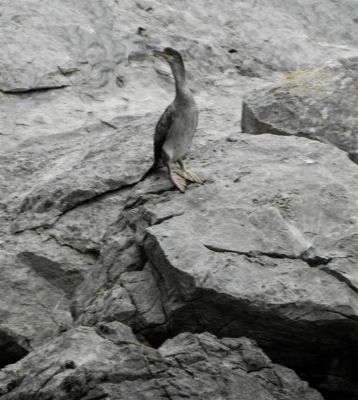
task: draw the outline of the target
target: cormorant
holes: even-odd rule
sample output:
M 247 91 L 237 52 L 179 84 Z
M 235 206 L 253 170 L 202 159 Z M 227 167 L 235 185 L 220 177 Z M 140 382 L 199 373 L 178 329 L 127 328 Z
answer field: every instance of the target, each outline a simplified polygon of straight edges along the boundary
M 176 96 L 172 103 L 167 107 L 157 123 L 154 136 L 154 161 L 153 165 L 148 172 L 158 168 L 164 163 L 167 166 L 170 178 L 174 184 L 181 192 L 185 192 L 186 188 L 186 181 L 203 183 L 201 179 L 195 174 L 186 169 L 183 160 L 191 145 L 198 121 L 198 110 L 192 94 L 186 82 L 184 62 L 179 52 L 168 47 L 161 51 L 153 49 L 152 54 L 165 60 L 169 63 L 175 80 Z M 181 169 L 178 171 L 173 171 L 171 167 L 172 163 L 178 163 Z

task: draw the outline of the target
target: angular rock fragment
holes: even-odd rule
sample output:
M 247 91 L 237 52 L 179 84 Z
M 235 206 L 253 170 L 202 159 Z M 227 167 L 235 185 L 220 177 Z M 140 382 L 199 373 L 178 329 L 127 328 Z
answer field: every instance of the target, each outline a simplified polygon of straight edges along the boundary
M 49 137 L 40 144 L 30 142 L 19 150 L 0 155 L 0 165 L 4 166 L 3 174 L 0 179 L 0 185 L 3 191 L 0 201 L 13 215 L 12 233 L 34 228 L 52 226 L 55 221 L 64 213 L 87 201 L 106 193 L 131 185 L 139 181 L 151 164 L 152 155 L 149 150 L 153 147 L 151 137 L 142 134 L 138 121 L 131 122 L 130 117 L 125 132 L 113 132 L 113 129 L 99 127 L 90 132 L 79 131 L 74 133 L 70 133 L 54 138 Z
M 242 117 L 242 131 L 254 134 L 271 133 L 282 135 L 296 135 L 331 143 L 351 154 L 353 161 L 358 150 L 358 116 L 351 110 L 358 110 L 358 57 L 329 62 L 322 65 L 313 65 L 288 75 L 285 79 L 271 86 L 255 91 L 247 96 L 244 101 Z
M 183 334 L 167 342 L 158 350 L 140 344 L 128 328 L 119 322 L 98 325 L 97 332 L 92 328 L 80 327 L 72 330 L 57 338 L 53 342 L 41 347 L 16 364 L 3 369 L 0 373 L 0 390 L 4 400 L 43 398 L 53 398 L 57 400 L 111 398 L 130 400 L 156 398 L 183 399 L 187 398 L 208 399 L 237 399 L 238 394 L 242 400 L 258 399 L 263 400 L 321 400 L 321 396 L 298 378 L 293 371 L 275 364 L 250 340 L 245 338 L 220 340 L 207 333 L 199 335 Z
M 82 281 L 94 262 L 91 256 L 83 255 L 68 247 L 62 247 L 56 241 L 45 238 L 33 232 L 25 232 L 14 237 L 4 237 L 0 234 L 0 367 L 10 364 L 22 358 L 28 352 L 71 327 L 73 322 L 70 311 L 70 299 L 77 285 Z
M 0 259 L 1 266 L 0 271 L 0 290 L 1 294 L 0 309 L 0 367 L 16 361 L 21 358 L 29 351 L 67 329 L 73 324 L 69 309 L 69 303 L 63 291 L 39 275 L 30 267 L 25 265 L 11 254 L 2 253 Z

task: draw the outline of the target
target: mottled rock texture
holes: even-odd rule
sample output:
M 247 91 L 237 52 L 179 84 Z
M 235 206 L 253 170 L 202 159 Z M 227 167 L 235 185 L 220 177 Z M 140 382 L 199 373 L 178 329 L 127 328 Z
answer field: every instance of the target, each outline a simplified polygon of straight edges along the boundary
M 322 399 L 316 388 L 326 400 L 355 400 L 358 396 L 358 271 L 358 170 L 342 149 L 356 161 L 357 96 L 356 91 L 358 29 L 356 0 L 274 0 L 242 0 L 165 2 L 161 0 L 116 1 L 80 0 L 31 0 L 19 2 L 4 0 L 0 7 L 0 274 L 0 389 L 4 399 L 201 399 Z M 191 185 L 184 195 L 175 190 L 164 169 L 142 179 L 152 162 L 152 137 L 156 121 L 173 96 L 173 81 L 168 66 L 158 61 L 128 62 L 128 54 L 149 44 L 175 47 L 183 54 L 189 80 L 200 111 L 199 127 L 186 165 L 205 179 L 204 185 Z M 262 135 L 240 133 L 242 100 L 245 96 L 243 127 L 247 133 L 282 133 Z
M 297 135 L 319 140 L 333 144 L 349 153 L 354 160 L 358 155 L 358 116 L 353 110 L 358 110 L 358 55 L 357 57 L 333 61 L 323 65 L 315 65 L 295 72 L 287 76 L 281 81 L 267 88 L 256 91 L 248 96 L 245 100 L 243 108 L 242 131 L 256 134 L 269 132 L 281 135 Z
M 44 398 L 62 400 L 103 398 L 114 399 L 158 399 L 162 398 L 185 399 L 237 399 L 250 400 L 254 398 L 262 400 L 322 400 L 321 396 L 298 378 L 296 374 L 287 368 L 272 363 L 268 357 L 248 338 L 219 340 L 209 334 L 196 335 L 187 333 L 165 342 L 157 351 L 139 343 L 128 327 L 117 323 L 99 325 L 96 330 L 83 327 L 74 329 L 59 337 L 53 343 L 41 347 L 16 365 L 3 369 L 0 373 L 3 383 L 0 387 L 3 400 Z
M 29 137 L 61 133 L 122 115 L 141 115 L 149 111 L 160 112 L 170 98 L 169 70 L 156 61 L 154 69 L 151 62 L 128 65 L 127 58 L 129 52 L 148 43 L 159 45 L 171 45 L 181 50 L 187 62 L 188 72 L 203 116 L 209 114 L 207 108 L 216 108 L 214 123 L 223 120 L 228 122 L 224 129 L 214 130 L 213 135 L 224 135 L 232 128 L 230 122 L 240 122 L 240 105 L 243 91 L 260 83 L 255 77 L 269 79 L 272 72 L 289 72 L 311 64 L 354 54 L 358 46 L 358 25 L 356 21 L 356 0 L 346 0 L 342 3 L 334 0 L 277 0 L 269 2 L 262 0 L 224 0 L 219 4 L 199 0 L 194 3 L 188 0 L 175 3 L 158 0 L 119 1 L 77 0 L 26 1 L 20 5 L 10 0 L 3 0 L 1 5 L 0 34 L 3 39 L 1 43 L 0 76 L 0 132 L 2 136 L 2 146 L 11 146 Z M 206 132 L 212 128 L 204 124 Z

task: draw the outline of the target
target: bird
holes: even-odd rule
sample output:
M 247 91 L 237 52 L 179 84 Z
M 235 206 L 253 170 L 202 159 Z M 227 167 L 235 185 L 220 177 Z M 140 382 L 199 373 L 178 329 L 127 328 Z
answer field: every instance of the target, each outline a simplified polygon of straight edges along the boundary
M 203 184 L 202 178 L 187 169 L 184 163 L 184 159 L 191 146 L 198 122 L 198 109 L 192 93 L 187 84 L 184 63 L 182 56 L 178 51 L 167 46 L 164 50 L 152 49 L 152 56 L 165 60 L 169 64 L 175 80 L 175 98 L 168 106 L 157 122 L 154 135 L 154 163 L 147 173 L 159 168 L 164 164 L 168 170 L 169 176 L 174 185 L 182 192 L 185 192 L 187 188 L 187 181 Z M 179 164 L 180 170 L 174 171 L 172 166 L 175 162 Z

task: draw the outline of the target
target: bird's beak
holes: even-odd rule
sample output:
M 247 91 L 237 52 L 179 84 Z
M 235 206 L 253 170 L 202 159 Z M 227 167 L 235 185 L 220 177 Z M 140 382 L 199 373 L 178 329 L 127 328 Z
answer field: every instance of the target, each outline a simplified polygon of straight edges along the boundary
M 153 49 L 152 54 L 154 57 L 167 59 L 167 57 L 166 53 L 163 52 L 159 50 L 154 50 Z
M 161 50 L 157 48 L 153 47 L 152 46 L 151 51 L 153 56 L 159 58 L 166 59 L 164 60 L 170 61 L 171 58 L 172 57 Z
M 160 57 L 165 57 L 165 53 L 164 53 L 161 51 L 157 49 L 152 49 L 152 55 L 159 58 Z
M 130 63 L 133 61 L 143 61 L 149 57 L 152 56 L 163 59 L 167 61 L 171 61 L 171 56 L 167 54 L 163 51 L 157 47 L 147 45 L 145 49 L 136 50 L 131 52 L 128 56 L 128 63 Z

